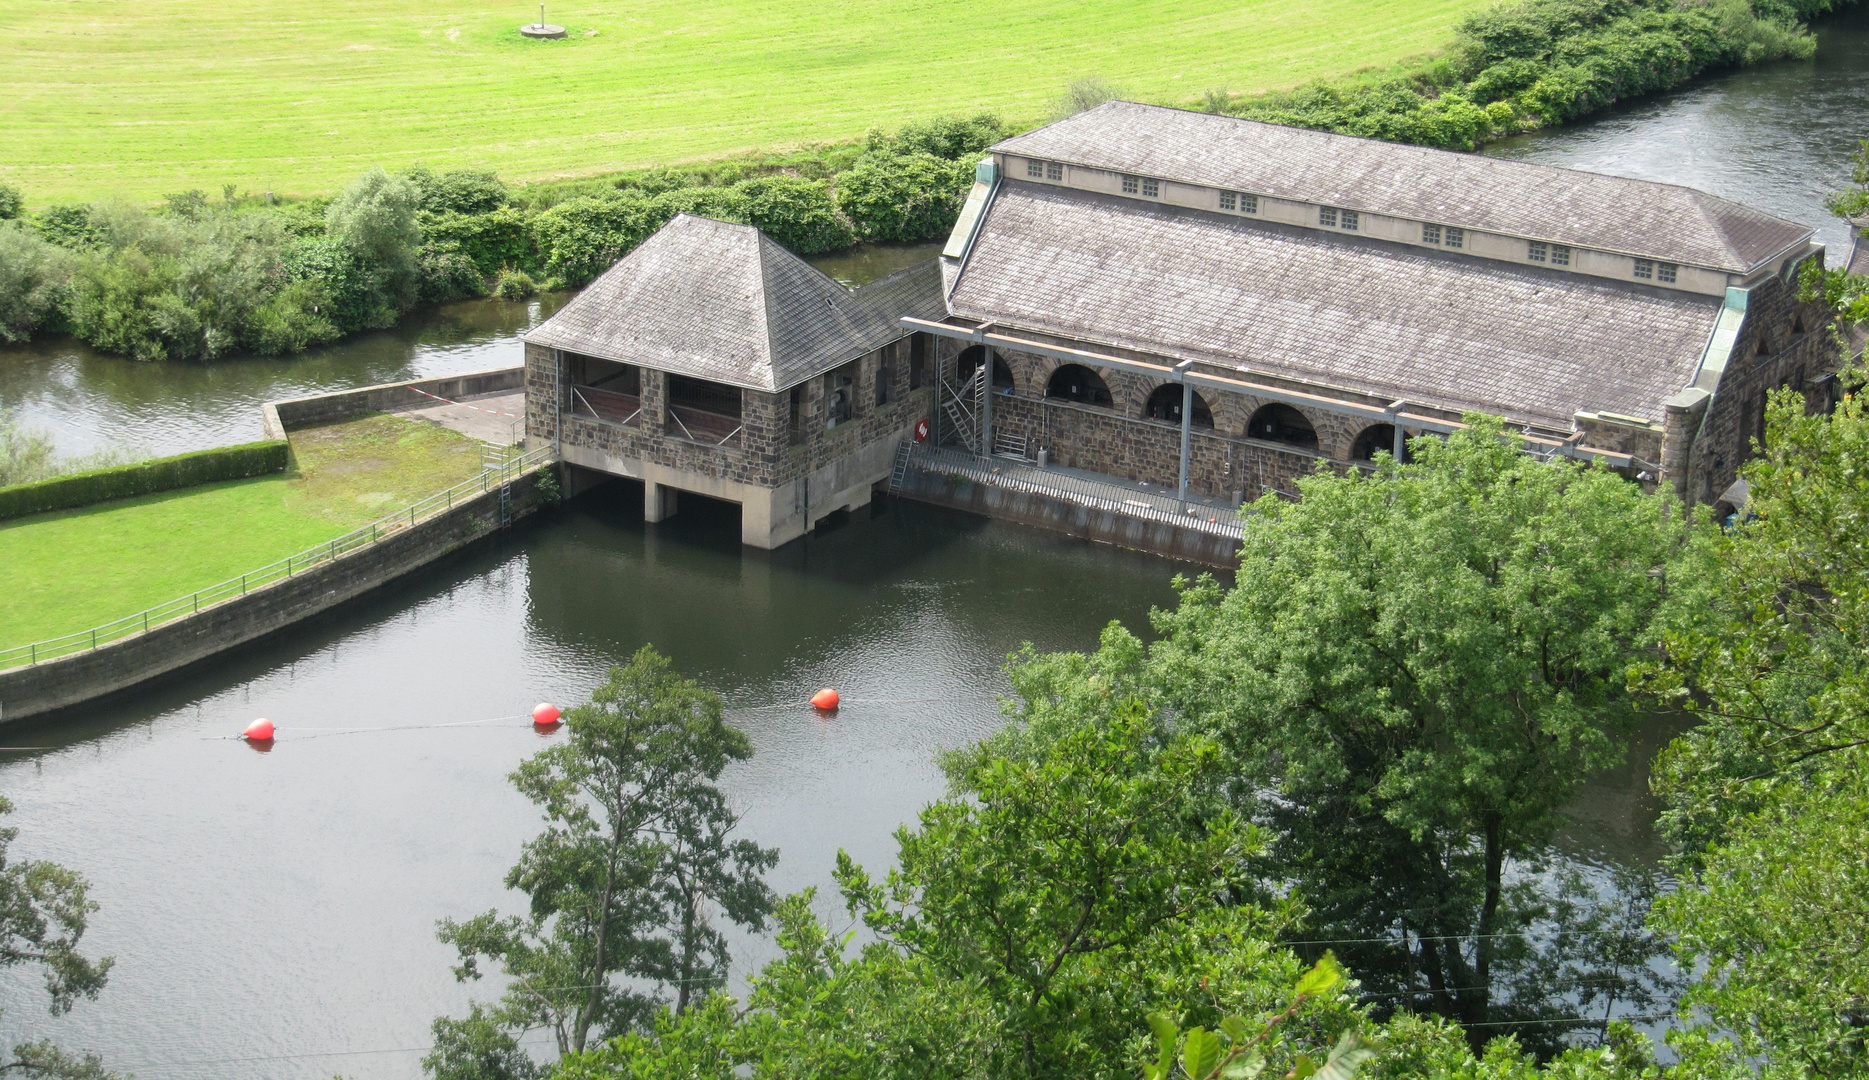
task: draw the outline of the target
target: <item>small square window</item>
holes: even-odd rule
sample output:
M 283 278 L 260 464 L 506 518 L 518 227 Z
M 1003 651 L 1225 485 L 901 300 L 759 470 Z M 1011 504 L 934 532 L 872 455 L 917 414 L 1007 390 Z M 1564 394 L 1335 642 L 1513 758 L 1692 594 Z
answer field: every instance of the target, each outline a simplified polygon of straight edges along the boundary
M 1221 192 L 1219 198 L 1220 209 L 1226 211 L 1232 211 L 1237 209 L 1237 197 L 1235 193 L 1229 192 Z
M 1359 227 L 1359 213 L 1354 211 L 1345 210 L 1341 212 L 1341 227 L 1348 231 L 1357 231 Z
M 1240 196 L 1241 202 L 1241 208 L 1242 212 L 1250 214 L 1258 214 L 1258 196 L 1251 194 L 1243 194 Z
M 1141 185 L 1141 193 L 1144 197 L 1155 198 L 1159 196 L 1159 185 L 1157 180 L 1153 179 L 1144 179 Z
M 1651 280 L 1654 276 L 1654 264 L 1651 260 L 1636 259 L 1634 263 L 1633 275 L 1636 279 L 1645 280 Z
M 1533 262 L 1542 263 L 1547 262 L 1548 252 L 1548 245 L 1544 242 L 1533 241 L 1528 244 L 1528 259 Z
M 1550 263 L 1555 266 L 1569 266 L 1571 261 L 1571 249 L 1566 246 L 1553 244 L 1550 248 Z
M 1319 216 L 1320 224 L 1325 227 L 1336 227 L 1338 220 L 1338 211 L 1334 208 L 1325 207 L 1320 209 Z
M 1063 178 L 1063 167 L 1061 163 L 1053 162 L 1047 164 L 1046 169 L 1046 179 L 1054 181 L 1061 181 Z
M 1428 244 L 1434 244 L 1438 245 L 1441 241 L 1441 227 L 1433 224 L 1424 224 L 1422 228 L 1422 242 Z
M 1445 245 L 1450 248 L 1460 249 L 1464 247 L 1464 229 L 1448 226 L 1445 230 Z
M 1656 264 L 1657 279 L 1663 282 L 1672 283 L 1677 282 L 1678 274 L 1678 266 L 1672 263 L 1662 262 Z
M 1029 178 L 1042 178 L 1044 174 L 1045 163 L 1031 159 L 1027 164 L 1027 173 Z
M 1136 194 L 1139 189 L 1139 181 L 1137 177 L 1131 176 L 1123 176 L 1121 184 L 1121 189 L 1124 194 Z

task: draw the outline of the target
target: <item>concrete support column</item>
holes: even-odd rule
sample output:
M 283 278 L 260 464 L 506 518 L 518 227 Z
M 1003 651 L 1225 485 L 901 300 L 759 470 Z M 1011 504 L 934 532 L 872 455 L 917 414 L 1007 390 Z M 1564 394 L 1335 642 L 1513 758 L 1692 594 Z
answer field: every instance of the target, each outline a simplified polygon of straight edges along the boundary
M 1689 465 L 1692 448 L 1712 396 L 1704 389 L 1690 387 L 1663 400 L 1664 416 L 1660 458 L 1661 474 L 1659 482 L 1669 484 L 1679 499 L 1688 500 Z
M 647 523 L 659 522 L 675 515 L 677 504 L 677 490 L 651 481 L 644 481 L 645 499 L 644 516 Z
M 668 423 L 667 402 L 667 373 L 657 369 L 641 368 L 640 384 L 641 425 L 644 431 L 661 435 L 666 429 Z

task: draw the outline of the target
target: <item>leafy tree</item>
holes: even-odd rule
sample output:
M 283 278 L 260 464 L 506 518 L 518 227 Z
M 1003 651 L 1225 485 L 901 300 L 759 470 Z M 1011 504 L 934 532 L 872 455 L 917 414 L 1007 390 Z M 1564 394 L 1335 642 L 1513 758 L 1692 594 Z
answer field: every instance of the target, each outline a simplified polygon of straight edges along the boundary
M 59 322 L 69 292 L 69 285 L 76 261 L 69 251 L 51 244 L 18 222 L 0 222 L 0 342 L 14 343 L 29 340 L 36 331 Z
M 426 166 L 413 166 L 404 174 L 417 192 L 417 208 L 424 213 L 474 216 L 490 214 L 506 206 L 510 192 L 493 171 L 462 169 L 437 174 Z
M 734 185 L 733 191 L 743 201 L 745 219 L 797 254 L 808 255 L 844 248 L 856 241 L 852 224 L 839 212 L 827 186 L 823 181 L 781 175 L 746 179 Z
M 94 1000 L 105 986 L 113 959 L 88 960 L 77 949 L 97 904 L 88 898 L 88 884 L 82 876 L 50 861 L 11 862 L 7 849 L 17 837 L 18 829 L 0 827 L 0 968 L 33 965 L 43 970 L 51 1015 L 67 1014 L 79 998 Z M 111 1080 L 115 1077 L 95 1054 L 73 1055 L 48 1040 L 14 1045 L 10 1059 L 0 1059 L 0 1073 L 55 1080 Z M 11 813 L 12 804 L 0 797 L 0 813 Z
M 1259 848 L 1258 832 L 1223 813 L 1203 816 L 1205 787 L 1217 777 L 1218 747 L 1199 739 L 1173 739 L 1157 746 L 1142 702 L 1111 700 L 1081 726 L 1050 739 L 1043 754 L 1024 761 L 987 755 L 966 770 L 965 796 L 941 800 L 922 811 L 919 830 L 898 830 L 898 864 L 878 883 L 841 852 L 836 877 L 848 901 L 874 932 L 954 983 L 980 988 L 1003 1035 L 995 1075 L 1096 1075 L 1110 1071 L 1102 1057 L 1121 1045 L 1098 1006 L 1102 993 L 1093 974 L 1126 970 L 1176 927 L 1186 928 L 1250 885 L 1246 859 Z
M 594 1031 L 600 1039 L 647 1028 L 663 1002 L 657 995 L 616 981 L 618 977 L 677 985 L 677 1010 L 724 981 L 728 959 L 724 938 L 708 924 L 706 909 L 715 904 L 732 922 L 759 930 L 774 903 L 760 875 L 776 862 L 776 851 L 727 838 L 736 821 L 714 783 L 727 764 L 752 755 L 747 737 L 723 721 L 720 698 L 670 670 L 668 661 L 646 646 L 596 691 L 590 703 L 566 713 L 567 740 L 527 760 L 511 777 L 516 787 L 544 811 L 548 829 L 529 843 L 505 881 L 531 897 L 528 915 L 503 917 L 495 910 L 462 922 L 442 920 L 439 937 L 459 951 L 458 979 L 479 979 L 481 958 L 497 961 L 512 981 L 498 1005 L 450 1028 L 438 1022 L 434 1074 L 452 1080 L 481 1074 L 441 1071 L 455 1062 L 472 1062 L 477 1070 L 511 1056 L 489 1033 L 546 1027 L 553 1032 L 561 1054 L 583 1052 Z
M 0 221 L 4 221 L 18 219 L 23 213 L 24 203 L 22 194 L 18 188 L 11 185 L 0 183 Z
M 363 174 L 334 199 L 326 211 L 327 234 L 345 243 L 356 255 L 369 274 L 372 287 L 383 306 L 394 311 L 406 308 L 413 301 L 416 277 L 416 256 L 423 241 L 416 214 L 421 195 L 416 185 L 405 177 L 392 177 L 379 167 Z
M 1531 966 L 1505 877 L 1508 861 L 1540 856 L 1555 829 L 1558 811 L 1590 772 L 1618 761 L 1634 709 L 1625 674 L 1672 579 L 1666 570 L 1688 534 L 1680 507 L 1605 470 L 1527 457 L 1496 421 L 1469 416 L 1470 427 L 1446 439 L 1417 438 L 1408 465 L 1382 457 L 1374 475 L 1319 472 L 1300 481 L 1301 502 L 1261 499 L 1246 520 L 1237 586 L 1227 591 L 1208 579 L 1184 589 L 1178 609 L 1159 615 L 1153 677 L 1183 720 L 1223 740 L 1238 772 L 1234 796 L 1244 816 L 1272 827 L 1275 863 L 1316 909 L 1310 937 L 1388 940 L 1394 947 L 1344 949 L 1367 982 L 1391 1000 L 1418 1002 L 1470 1025 L 1523 1016 L 1525 1009 L 1494 996 L 1501 965 Z M 1476 1050 L 1490 1029 L 1472 1028 Z

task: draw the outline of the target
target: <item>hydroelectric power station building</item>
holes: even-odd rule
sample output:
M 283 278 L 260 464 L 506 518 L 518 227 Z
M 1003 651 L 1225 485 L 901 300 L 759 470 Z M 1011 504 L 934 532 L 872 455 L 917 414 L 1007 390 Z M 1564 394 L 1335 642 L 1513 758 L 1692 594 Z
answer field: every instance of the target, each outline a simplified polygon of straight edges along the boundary
M 1321 465 L 1355 469 L 1410 437 L 1453 430 L 1469 410 L 1505 417 L 1535 454 L 1592 459 L 1698 502 L 1720 502 L 1762 429 L 1766 393 L 1798 387 L 1816 409 L 1834 393 L 1835 351 L 1823 308 L 1796 299 L 1800 266 L 1825 255 L 1811 228 L 1683 187 L 1115 101 L 993 146 L 940 259 L 853 290 L 837 284 L 749 226 L 679 216 L 526 337 L 527 432 L 575 466 L 643 481 L 650 521 L 672 512 L 674 491 L 739 502 L 745 544 L 775 548 L 914 469 L 959 469 L 973 485 L 1059 483 L 1055 491 L 1160 493 L 1119 502 L 1155 509 L 1170 492 L 1177 511 L 1202 524 Z

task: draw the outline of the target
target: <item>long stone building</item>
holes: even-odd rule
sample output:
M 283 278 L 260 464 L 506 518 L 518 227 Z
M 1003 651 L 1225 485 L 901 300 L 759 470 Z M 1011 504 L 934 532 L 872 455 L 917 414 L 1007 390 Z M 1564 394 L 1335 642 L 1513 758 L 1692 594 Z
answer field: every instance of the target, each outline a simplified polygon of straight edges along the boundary
M 1835 357 L 1822 307 L 1796 300 L 1799 267 L 1825 255 L 1810 228 L 1687 188 L 1115 101 L 993 146 L 940 259 L 854 291 L 840 287 L 748 227 L 680 217 L 527 337 L 528 433 L 558 442 L 566 462 L 645 480 L 651 520 L 667 512 L 666 487 L 739 501 L 746 543 L 776 547 L 833 510 L 862 504 L 903 440 L 922 437 L 1242 502 L 1322 465 L 1352 469 L 1418 435 L 1454 430 L 1471 411 L 1504 417 L 1538 454 L 1601 459 L 1640 482 L 1666 484 L 1693 501 L 1720 501 L 1762 429 L 1766 392 L 1791 385 L 1819 408 L 1834 391 Z

